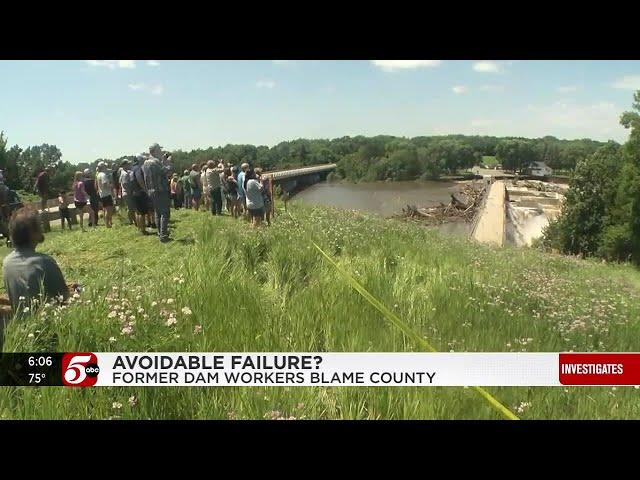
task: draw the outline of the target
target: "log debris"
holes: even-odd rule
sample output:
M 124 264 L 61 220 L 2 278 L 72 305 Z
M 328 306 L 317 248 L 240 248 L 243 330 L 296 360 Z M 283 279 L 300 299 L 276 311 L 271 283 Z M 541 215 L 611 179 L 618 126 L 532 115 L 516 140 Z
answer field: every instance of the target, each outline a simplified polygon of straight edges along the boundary
M 476 183 L 467 183 L 462 186 L 459 192 L 453 193 L 449 204 L 445 204 L 441 203 L 437 206 L 425 208 L 420 208 L 413 205 L 408 205 L 402 209 L 402 213 L 394 216 L 397 218 L 425 223 L 432 225 L 437 225 L 452 222 L 472 222 L 476 212 L 480 205 L 486 189 L 484 185 Z

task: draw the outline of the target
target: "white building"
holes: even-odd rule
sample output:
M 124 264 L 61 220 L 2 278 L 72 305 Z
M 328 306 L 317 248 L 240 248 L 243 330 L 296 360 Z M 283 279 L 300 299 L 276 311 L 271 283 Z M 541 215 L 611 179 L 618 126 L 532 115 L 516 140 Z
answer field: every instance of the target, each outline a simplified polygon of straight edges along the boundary
M 553 175 L 553 169 L 547 166 L 545 162 L 537 161 L 531 165 L 530 170 L 530 175 L 534 177 L 547 177 Z

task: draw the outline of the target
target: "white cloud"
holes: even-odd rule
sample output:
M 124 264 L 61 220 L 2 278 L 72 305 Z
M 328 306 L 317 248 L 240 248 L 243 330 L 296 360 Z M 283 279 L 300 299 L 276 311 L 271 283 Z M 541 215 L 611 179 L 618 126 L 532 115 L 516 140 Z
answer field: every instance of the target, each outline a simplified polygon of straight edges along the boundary
M 618 122 L 623 109 L 610 102 L 600 102 L 589 104 L 578 104 L 566 101 L 560 101 L 547 105 L 536 106 L 528 105 L 525 112 L 531 121 L 540 126 L 544 126 L 549 134 L 564 132 L 571 132 L 573 137 L 589 137 L 602 139 L 614 133 L 617 138 L 622 138 L 624 129 Z
M 276 86 L 276 82 L 272 80 L 258 80 L 256 83 L 256 87 L 259 88 L 263 88 L 272 89 Z
M 473 68 L 474 71 L 484 73 L 500 73 L 503 71 L 503 67 L 499 63 L 492 61 L 482 61 L 474 63 Z
M 134 91 L 140 91 L 148 93 L 152 95 L 158 96 L 163 94 L 164 88 L 162 84 L 154 84 L 137 83 L 133 84 L 128 84 L 129 88 Z
M 453 93 L 460 95 L 468 93 L 469 91 L 468 87 L 463 85 L 453 86 L 452 89 Z
M 505 90 L 505 89 L 504 85 L 483 85 L 479 87 L 479 90 L 485 92 L 501 92 Z
M 565 86 L 561 86 L 556 89 L 558 93 L 571 93 L 576 92 L 579 88 L 578 86 L 574 85 L 567 85 Z
M 617 79 L 617 80 L 612 83 L 612 87 L 619 89 L 636 90 L 640 90 L 640 75 L 628 75 Z
M 146 62 L 147 66 L 152 67 L 157 67 L 161 64 L 156 60 L 149 60 Z
M 111 70 L 118 68 L 127 69 L 131 69 L 136 67 L 135 60 L 87 60 L 86 63 L 93 67 L 102 67 L 107 68 Z
M 422 68 L 429 68 L 438 67 L 442 62 L 439 60 L 372 60 L 371 63 L 384 71 L 390 72 L 398 70 L 402 70 Z

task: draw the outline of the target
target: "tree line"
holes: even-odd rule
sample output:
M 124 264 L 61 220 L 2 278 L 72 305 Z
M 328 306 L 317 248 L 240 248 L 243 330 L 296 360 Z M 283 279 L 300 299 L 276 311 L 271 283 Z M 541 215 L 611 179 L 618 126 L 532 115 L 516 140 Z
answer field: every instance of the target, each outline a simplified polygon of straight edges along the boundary
M 550 136 L 534 139 L 515 137 L 469 136 L 462 135 L 424 136 L 411 138 L 379 135 L 372 137 L 359 136 L 331 139 L 300 139 L 282 142 L 272 147 L 248 145 L 228 145 L 215 148 L 195 149 L 188 152 L 180 150 L 174 151 L 172 155 L 176 168 L 183 169 L 194 163 L 201 163 L 209 159 L 221 158 L 238 165 L 244 162 L 268 169 L 282 169 L 326 163 L 336 163 L 337 167 L 333 177 L 353 182 L 391 180 L 430 180 L 453 174 L 480 164 L 484 156 L 495 156 L 505 169 L 522 172 L 535 161 L 545 161 L 551 168 L 570 171 L 578 163 L 606 143 L 588 139 L 572 140 L 561 140 Z
M 463 171 L 481 163 L 484 156 L 494 156 L 507 170 L 522 171 L 535 161 L 544 161 L 553 169 L 572 170 L 578 163 L 606 144 L 588 139 L 574 140 L 561 140 L 550 136 L 534 139 L 510 137 L 450 135 L 437 136 L 401 137 L 380 135 L 371 137 L 360 136 L 331 139 L 300 139 L 281 142 L 273 147 L 244 144 L 231 144 L 188 151 L 178 150 L 171 152 L 176 171 L 188 169 L 195 163 L 200 164 L 211 159 L 222 159 L 236 165 L 246 162 L 266 170 L 283 169 L 327 163 L 336 163 L 337 167 L 332 177 L 352 182 L 373 181 L 431 180 Z M 99 161 L 104 161 L 114 169 L 123 159 L 134 160 L 136 155 L 128 155 L 113 159 L 98 158 L 89 163 L 70 164 L 61 160 L 62 154 L 58 147 L 46 144 L 21 148 L 17 144 L 8 149 L 7 140 L 3 133 L 0 137 L 0 167 L 5 173 L 5 180 L 10 187 L 19 190 L 31 191 L 37 174 L 48 165 L 55 168 L 51 183 L 53 189 L 68 189 L 75 171 L 95 167 Z
M 564 253 L 601 257 L 613 261 L 631 261 L 640 265 L 640 90 L 634 94 L 633 110 L 624 113 L 621 118 L 621 124 L 630 131 L 629 139 L 623 146 L 611 141 L 576 164 L 562 212 L 558 219 L 550 224 L 545 231 L 542 242 L 543 247 L 556 249 Z

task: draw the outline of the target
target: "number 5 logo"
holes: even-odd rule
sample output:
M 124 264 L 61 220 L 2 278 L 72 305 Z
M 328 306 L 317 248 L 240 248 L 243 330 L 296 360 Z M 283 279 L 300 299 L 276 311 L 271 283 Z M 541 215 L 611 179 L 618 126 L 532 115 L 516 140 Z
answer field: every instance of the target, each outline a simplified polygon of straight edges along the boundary
M 96 384 L 98 377 L 99 369 L 96 355 L 92 353 L 64 353 L 62 361 L 62 378 L 64 386 L 74 386 L 83 387 L 92 386 Z

